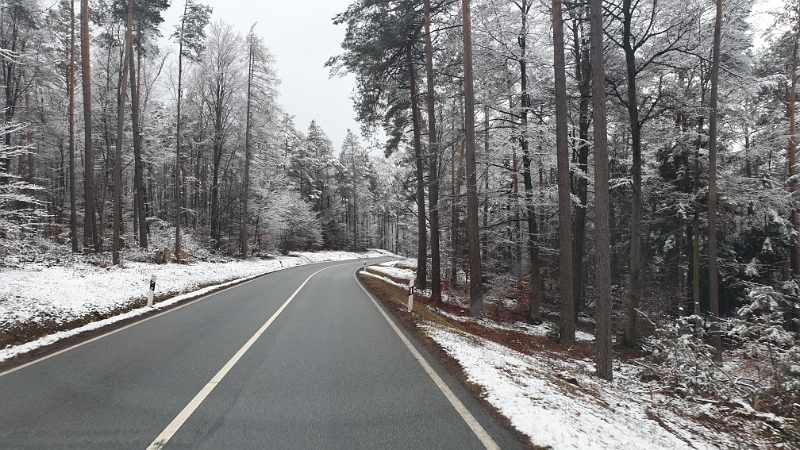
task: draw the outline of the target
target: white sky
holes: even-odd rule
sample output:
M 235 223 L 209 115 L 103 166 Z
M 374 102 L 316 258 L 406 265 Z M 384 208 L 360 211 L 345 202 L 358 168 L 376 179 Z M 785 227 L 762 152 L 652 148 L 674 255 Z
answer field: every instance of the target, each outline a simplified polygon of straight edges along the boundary
M 777 31 L 774 27 L 775 18 L 774 14 L 783 10 L 783 3 L 779 0 L 756 0 L 753 5 L 749 21 L 753 28 L 754 51 L 757 53 L 767 45 L 768 34 Z
M 337 13 L 344 12 L 352 0 L 197 0 L 213 7 L 212 21 L 222 20 L 233 25 L 240 34 L 246 34 L 253 23 L 257 22 L 256 30 L 276 58 L 276 67 L 281 84 L 278 88 L 281 95 L 279 101 L 294 118 L 296 127 L 303 132 L 307 131 L 309 124 L 313 118 L 329 136 L 336 151 L 340 150 L 348 128 L 360 136 L 360 125 L 354 120 L 355 114 L 350 96 L 356 80 L 352 75 L 342 78 L 328 79 L 329 69 L 322 67 L 328 58 L 341 53 L 340 45 L 345 33 L 345 25 L 333 26 L 332 19 Z M 163 35 L 170 36 L 183 10 L 184 0 L 172 0 L 172 5 L 164 14 L 165 22 L 162 26 Z
M 349 128 L 360 136 L 360 125 L 354 120 L 355 114 L 350 96 L 355 84 L 354 76 L 328 79 L 329 71 L 323 67 L 328 58 L 341 52 L 340 45 L 345 33 L 345 25 L 334 26 L 331 19 L 338 13 L 344 12 L 352 0 L 197 0 L 213 7 L 212 21 L 223 20 L 234 25 L 236 30 L 245 35 L 253 23 L 257 21 L 257 32 L 264 40 L 276 58 L 276 67 L 281 84 L 278 88 L 281 95 L 279 101 L 289 113 L 295 117 L 295 126 L 304 133 L 312 119 L 316 120 L 332 141 L 334 149 L 338 152 Z M 756 48 L 764 45 L 761 33 L 771 26 L 773 20 L 770 13 L 780 6 L 780 0 L 755 0 L 751 22 L 755 27 Z M 172 6 L 164 13 L 165 23 L 161 25 L 164 37 L 171 34 L 183 10 L 184 0 L 172 0 Z M 372 154 L 379 154 L 383 152 L 373 150 Z M 385 139 L 381 132 L 379 139 Z

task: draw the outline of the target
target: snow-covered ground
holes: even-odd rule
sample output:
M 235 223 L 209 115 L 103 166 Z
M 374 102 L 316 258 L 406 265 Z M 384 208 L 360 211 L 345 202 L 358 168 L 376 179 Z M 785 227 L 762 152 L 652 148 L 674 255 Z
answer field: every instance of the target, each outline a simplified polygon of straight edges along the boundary
M 38 324 L 59 325 L 83 319 L 90 315 L 105 316 L 113 314 L 145 298 L 151 277 L 156 276 L 156 297 L 181 296 L 155 305 L 161 308 L 186 298 L 199 295 L 224 283 L 232 283 L 285 268 L 312 263 L 391 255 L 385 251 L 375 250 L 367 253 L 335 252 L 300 252 L 268 260 L 256 259 L 221 263 L 199 262 L 188 264 L 174 264 L 158 265 L 134 262 L 127 262 L 121 266 L 105 268 L 82 262 L 64 266 L 52 266 L 25 264 L 18 268 L 0 271 L 0 332 L 24 324 Z M 57 333 L 32 343 L 0 349 L 0 361 L 68 336 L 147 312 L 149 308 L 139 308 L 128 313 L 90 324 L 79 329 Z M 198 290 L 210 285 L 211 289 Z
M 450 320 L 461 322 L 474 321 L 485 328 L 490 328 L 500 330 L 517 332 L 538 337 L 545 337 L 554 332 L 554 324 L 550 322 L 544 322 L 538 325 L 530 324 L 518 321 L 512 324 L 507 324 L 499 323 L 493 320 L 485 318 L 475 319 L 469 316 L 464 316 L 453 314 L 441 309 L 429 307 L 430 310 Z M 575 336 L 577 341 L 581 341 L 590 342 L 595 340 L 592 334 L 577 330 Z M 384 281 L 391 282 L 391 280 L 385 280 Z
M 397 279 L 405 279 L 409 280 L 414 278 L 415 274 L 414 270 L 403 268 L 394 267 L 390 262 L 389 264 L 384 264 L 372 266 L 371 269 L 372 271 L 377 272 L 383 275 Z
M 423 321 L 419 325 L 435 342 L 460 363 L 469 381 L 482 387 L 485 398 L 535 445 L 556 450 L 564 449 L 703 449 L 784 448 L 769 441 L 762 429 L 768 421 L 780 422 L 780 418 L 766 413 L 757 413 L 743 400 L 733 400 L 724 405 L 716 401 L 704 401 L 667 394 L 662 381 L 643 381 L 641 367 L 615 359 L 613 383 L 596 378 L 594 362 L 587 360 L 574 359 L 567 354 L 554 355 L 547 352 L 521 353 L 493 341 L 433 322 Z M 486 329 L 509 331 L 540 338 L 550 335 L 555 324 L 546 322 L 538 326 L 521 322 L 504 323 L 485 318 L 477 319 L 428 306 L 430 310 L 452 322 L 473 322 Z M 396 261 L 373 266 L 369 275 L 401 287 L 394 279 L 413 278 L 413 271 L 394 267 L 412 265 L 414 261 Z M 578 331 L 575 338 L 579 341 L 594 342 L 593 334 Z M 727 417 L 732 421 L 726 430 L 720 429 L 716 420 L 706 419 Z M 729 357 L 730 365 L 735 366 L 738 359 Z M 583 316 L 581 322 L 593 322 L 590 317 Z M 378 274 L 392 275 L 391 280 Z
M 678 449 L 759 448 L 769 444 L 752 434 L 753 442 L 741 442 L 741 437 L 715 431 L 702 425 L 695 419 L 704 413 L 704 406 L 657 392 L 659 387 L 638 380 L 638 369 L 628 364 L 617 365 L 614 381 L 610 383 L 593 376 L 594 364 L 589 361 L 565 360 L 540 354 L 526 355 L 480 337 L 430 322 L 422 325 L 424 331 L 461 364 L 469 380 L 483 388 L 485 399 L 509 419 L 514 427 L 529 437 L 534 445 L 556 449 Z

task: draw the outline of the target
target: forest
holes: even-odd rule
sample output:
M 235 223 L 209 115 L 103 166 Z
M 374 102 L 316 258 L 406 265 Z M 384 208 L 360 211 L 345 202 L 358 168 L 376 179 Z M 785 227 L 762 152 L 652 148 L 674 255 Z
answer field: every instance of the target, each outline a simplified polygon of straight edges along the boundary
M 167 31 L 161 26 L 168 0 L 63 0 L 51 6 L 36 0 L 3 0 L 0 10 L 3 116 L 0 155 L 0 268 L 32 242 L 48 241 L 103 264 L 122 264 L 129 257 L 183 264 L 197 257 L 190 249 L 201 247 L 220 257 L 251 258 L 299 250 L 362 250 L 378 248 L 417 259 L 416 283 L 437 305 L 460 291 L 469 297 L 471 315 L 478 317 L 510 295 L 524 306 L 528 321 L 557 320 L 557 341 L 570 344 L 582 319 L 596 322 L 597 375 L 612 379 L 612 353 L 621 348 L 643 349 L 679 372 L 695 361 L 686 390 L 711 390 L 701 373 L 722 361 L 724 349 L 743 348 L 769 355 L 754 393 L 772 413 L 797 418 L 800 395 L 800 241 L 797 205 L 796 112 L 800 57 L 800 2 L 781 0 L 770 14 L 754 15 L 754 0 L 552 0 L 356 0 L 332 20 L 346 30 L 340 53 L 323 62 L 334 76 L 355 75 L 354 112 L 363 129 L 350 131 L 343 143 L 333 143 L 317 123 L 297 124 L 280 104 L 276 62 L 256 26 L 244 31 L 215 18 L 210 6 L 186 0 L 178 27 Z M 378 147 L 361 143 L 374 136 L 387 137 Z

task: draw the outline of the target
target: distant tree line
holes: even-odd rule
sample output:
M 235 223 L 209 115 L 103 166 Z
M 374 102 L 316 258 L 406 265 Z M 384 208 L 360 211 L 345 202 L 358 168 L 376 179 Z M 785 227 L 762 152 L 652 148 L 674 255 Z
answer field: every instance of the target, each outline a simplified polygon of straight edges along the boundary
M 17 240 L 31 234 L 43 234 L 69 244 L 74 252 L 102 254 L 110 251 L 116 264 L 126 248 L 149 248 L 155 236 L 160 244 L 174 235 L 169 251 L 176 262 L 189 258 L 182 242 L 188 238 L 223 254 L 236 255 L 321 248 L 357 250 L 378 246 L 398 251 L 405 237 L 403 198 L 396 195 L 403 181 L 398 164 L 373 157 L 352 132 L 337 150 L 319 126 L 312 122 L 306 132 L 298 131 L 291 117 L 276 101 L 279 83 L 275 73 L 275 60 L 253 26 L 245 36 L 223 21 L 213 21 L 211 7 L 186 0 L 180 22 L 169 35 L 178 53 L 159 47 L 163 12 L 170 4 L 163 0 L 62 1 L 51 7 L 34 0 L 6 1 L 0 11 L 0 54 L 4 91 L 3 147 L 0 151 L 0 238 Z

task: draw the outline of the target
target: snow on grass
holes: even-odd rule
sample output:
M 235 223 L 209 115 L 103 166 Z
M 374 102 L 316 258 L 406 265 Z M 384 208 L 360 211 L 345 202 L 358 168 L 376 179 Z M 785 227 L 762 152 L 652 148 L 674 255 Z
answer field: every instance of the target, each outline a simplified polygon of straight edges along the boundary
M 123 266 L 104 269 L 87 263 L 75 263 L 69 266 L 48 266 L 29 264 L 20 269 L 0 271 L 3 282 L 0 286 L 0 332 L 25 324 L 52 324 L 61 325 L 93 315 L 109 315 L 145 299 L 151 276 L 156 275 L 156 296 L 178 296 L 166 302 L 156 303 L 157 308 L 161 308 L 190 297 L 201 295 L 209 290 L 285 268 L 313 263 L 392 255 L 384 251 L 371 251 L 365 254 L 346 252 L 301 252 L 268 260 L 255 259 L 222 263 L 198 262 L 190 264 L 177 264 L 157 265 L 128 261 Z M 71 335 L 97 328 L 149 311 L 148 307 L 87 325 L 78 329 L 54 334 L 35 342 L 0 350 L 0 361 Z M 205 286 L 213 287 L 198 291 Z
M 469 380 L 484 389 L 486 399 L 511 421 L 512 425 L 530 438 L 533 444 L 554 449 L 697 449 L 759 447 L 765 442 L 743 443 L 733 436 L 707 428 L 693 420 L 690 415 L 700 415 L 702 408 L 681 399 L 654 393 L 654 387 L 638 380 L 636 368 L 624 364 L 615 371 L 615 382 L 609 383 L 593 376 L 594 365 L 588 361 L 551 359 L 542 354 L 526 355 L 473 335 L 428 322 L 422 325 L 425 332 L 461 364 Z M 577 385 L 569 382 L 573 377 Z
M 519 321 L 512 324 L 502 323 L 486 318 L 475 319 L 469 316 L 465 316 L 454 314 L 438 308 L 429 307 L 430 310 L 450 320 L 457 321 L 462 323 L 474 320 L 480 325 L 485 328 L 500 330 L 505 331 L 519 332 L 527 335 L 539 337 L 545 337 L 551 334 L 555 331 L 555 324 L 548 322 L 544 322 L 538 325 L 525 323 Z M 576 332 L 576 341 L 590 342 L 594 341 L 594 335 L 578 330 Z
M 412 270 L 403 268 L 399 268 L 392 266 L 388 266 L 381 264 L 370 267 L 372 270 L 386 276 L 391 277 L 397 279 L 403 279 L 410 280 L 415 278 L 415 272 Z
M 531 336 L 544 337 L 556 332 L 556 325 L 550 322 L 544 322 L 538 325 L 523 323 L 525 322 L 516 322 L 512 325 L 503 324 L 487 319 L 479 319 L 478 323 L 486 328 L 491 328 L 509 331 L 520 332 Z M 578 330 L 575 331 L 575 340 L 581 342 L 591 342 L 595 339 L 592 334 Z
M 399 258 L 392 261 L 379 264 L 379 266 L 386 267 L 398 267 L 410 269 L 413 271 L 417 269 L 417 263 L 416 259 L 406 258 Z
M 400 284 L 393 280 L 373 273 L 368 271 L 364 271 L 360 274 L 378 279 L 386 283 L 399 287 L 403 289 L 408 289 L 408 285 L 406 284 Z
M 399 263 L 405 266 L 408 260 L 398 260 L 370 266 L 373 273 L 366 273 L 370 276 L 399 287 L 407 288 L 407 285 L 401 284 L 393 280 L 399 279 L 412 280 L 416 273 L 410 269 L 394 267 Z M 506 331 L 520 332 L 528 335 L 540 337 L 547 336 L 553 332 L 554 324 L 547 322 L 537 325 L 527 324 L 519 321 L 513 324 L 500 323 L 486 318 L 477 319 L 478 324 L 486 328 L 496 329 Z M 439 308 L 427 307 L 432 311 L 448 319 L 460 322 L 475 320 L 471 317 L 453 314 Z M 575 337 L 577 341 L 588 342 L 593 342 L 595 338 L 592 334 L 577 330 Z M 430 298 L 432 294 L 429 288 L 421 291 L 415 291 L 420 295 Z M 442 292 L 443 301 L 448 302 L 451 298 L 446 292 Z
M 174 297 L 166 301 L 154 304 L 152 308 L 140 308 L 102 320 L 90 323 L 74 329 L 62 331 L 48 335 L 35 341 L 15 346 L 10 346 L 4 349 L 0 349 L 0 362 L 44 346 L 52 344 L 60 340 L 80 334 L 89 331 L 95 330 L 117 322 L 142 315 L 153 310 L 158 310 L 163 309 L 185 300 L 199 297 L 215 290 L 239 283 L 248 279 L 246 278 L 227 282 L 215 286 L 211 286 L 192 292 Z M 260 276 L 259 274 L 249 278 L 254 278 Z

